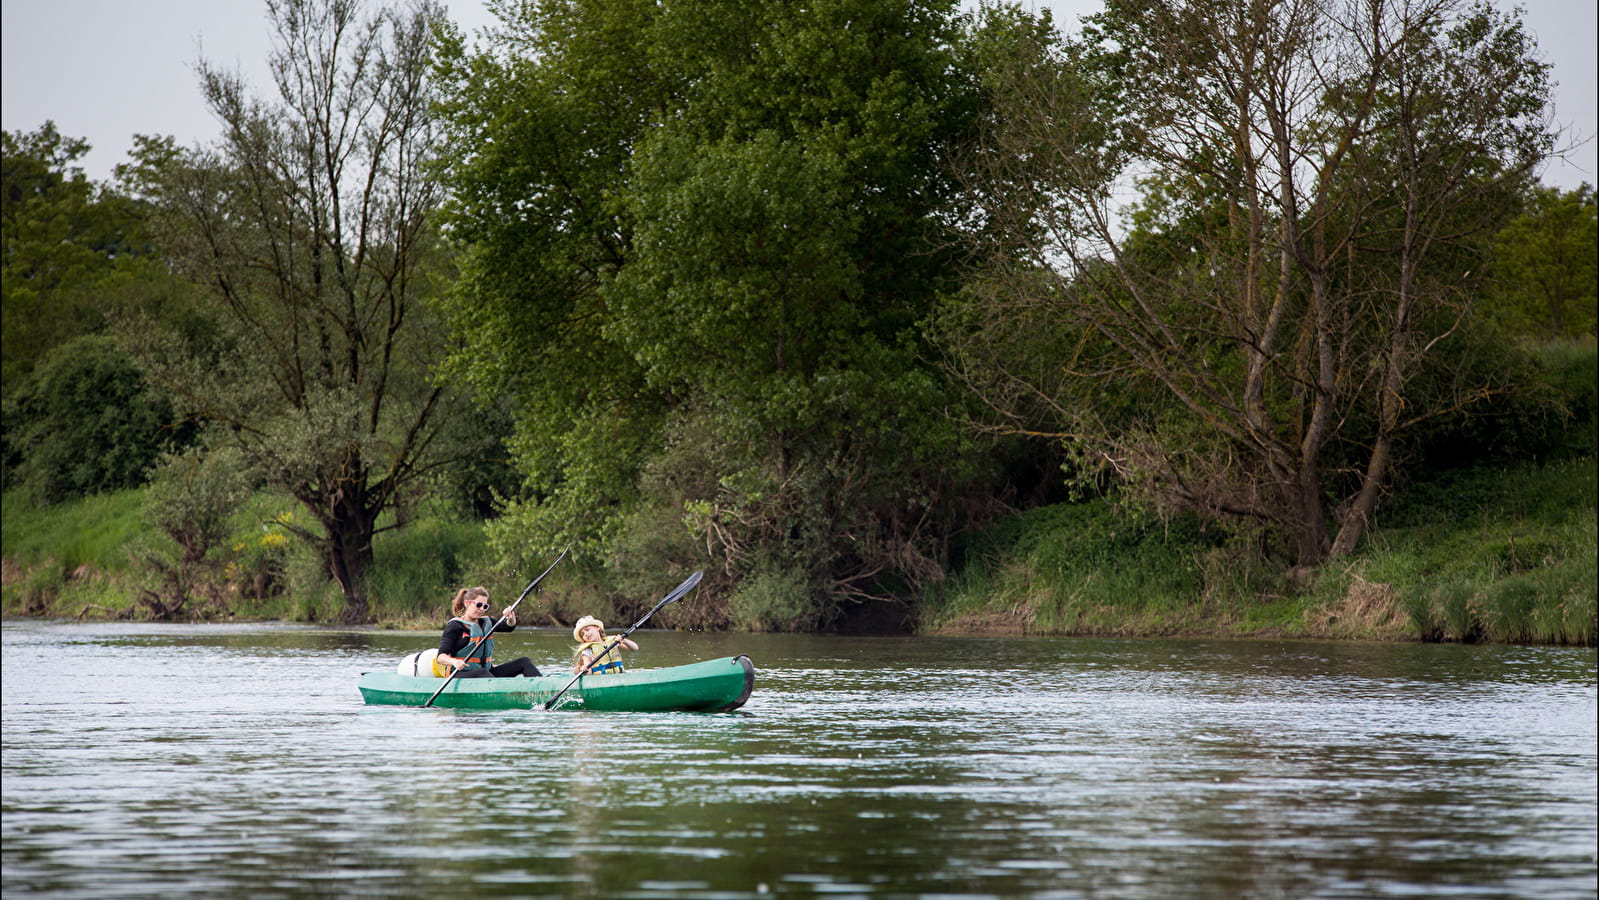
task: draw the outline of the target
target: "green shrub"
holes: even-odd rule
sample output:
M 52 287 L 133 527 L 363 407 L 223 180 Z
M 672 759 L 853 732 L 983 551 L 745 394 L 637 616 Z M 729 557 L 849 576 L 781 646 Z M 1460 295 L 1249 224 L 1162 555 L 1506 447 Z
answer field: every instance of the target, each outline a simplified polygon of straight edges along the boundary
M 374 546 L 374 561 L 369 586 L 374 601 L 386 616 L 425 618 L 444 617 L 450 600 L 458 588 L 484 581 L 488 548 L 485 532 L 480 523 L 429 518 L 410 522 L 403 528 L 381 534 Z M 513 596 L 495 598 L 508 603 L 515 600 Z
M 6 397 L 3 419 L 3 472 L 6 489 L 19 488 L 41 503 L 49 503 L 140 486 L 161 455 L 188 444 L 195 434 L 192 426 L 176 422 L 170 405 L 149 392 L 142 376 L 110 336 L 87 336 L 74 339 L 51 350 L 23 384 Z
M 1509 346 L 1493 341 L 1469 344 L 1456 354 L 1458 365 L 1484 370 L 1473 377 L 1490 386 L 1481 398 L 1450 413 L 1425 420 L 1407 432 L 1399 446 L 1396 492 L 1402 495 L 1436 482 L 1452 470 L 1479 468 L 1492 465 L 1515 467 L 1528 462 L 1553 462 L 1580 456 L 1592 456 L 1599 447 L 1599 354 L 1593 337 Z
M 729 615 L 735 627 L 749 631 L 764 632 L 805 631 L 817 625 L 817 603 L 807 580 L 802 574 L 774 567 L 760 570 L 742 580 L 729 602 Z
M 1152 629 L 1157 632 L 1180 632 L 1194 625 L 1206 606 L 1220 608 L 1239 601 L 1253 601 L 1252 591 L 1274 587 L 1281 577 L 1269 574 L 1269 565 L 1224 542 L 1222 533 L 1206 531 L 1193 516 L 1180 515 L 1164 519 L 1149 512 L 1102 501 L 1050 505 L 1025 512 L 979 533 L 957 548 L 960 571 L 932 596 L 922 620 L 927 628 L 971 617 L 1009 620 L 1038 633 L 1112 633 Z
M 139 595 L 156 619 L 168 619 L 194 616 L 215 617 L 228 612 L 230 571 L 236 571 L 228 541 L 234 530 L 234 517 L 249 492 L 242 462 L 235 452 L 197 448 L 167 458 L 145 494 L 144 519 L 161 537 L 151 541 L 139 556 L 150 577 Z

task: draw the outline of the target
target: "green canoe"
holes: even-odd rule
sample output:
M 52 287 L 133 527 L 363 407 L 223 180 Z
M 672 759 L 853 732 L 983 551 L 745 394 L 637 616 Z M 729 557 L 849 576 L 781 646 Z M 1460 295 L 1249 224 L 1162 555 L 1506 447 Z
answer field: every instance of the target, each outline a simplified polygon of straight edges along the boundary
M 736 656 L 668 668 L 627 671 L 617 674 L 582 676 L 562 695 L 556 709 L 620 711 L 728 711 L 742 706 L 753 691 L 754 666 L 747 656 Z M 527 709 L 540 707 L 573 681 L 571 674 L 534 677 L 453 679 L 432 703 L 434 707 L 484 709 Z M 382 672 L 363 673 L 357 685 L 367 705 L 421 706 L 438 690 L 443 680 Z

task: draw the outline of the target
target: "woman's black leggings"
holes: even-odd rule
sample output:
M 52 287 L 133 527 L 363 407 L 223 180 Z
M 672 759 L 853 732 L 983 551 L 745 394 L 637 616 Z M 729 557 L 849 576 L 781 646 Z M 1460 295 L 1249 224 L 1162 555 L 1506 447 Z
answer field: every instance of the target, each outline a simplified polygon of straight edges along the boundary
M 528 657 L 522 657 L 510 662 L 494 665 L 491 669 L 469 668 L 461 670 L 456 677 L 463 678 L 490 677 L 513 677 L 518 676 L 537 677 L 541 674 Z

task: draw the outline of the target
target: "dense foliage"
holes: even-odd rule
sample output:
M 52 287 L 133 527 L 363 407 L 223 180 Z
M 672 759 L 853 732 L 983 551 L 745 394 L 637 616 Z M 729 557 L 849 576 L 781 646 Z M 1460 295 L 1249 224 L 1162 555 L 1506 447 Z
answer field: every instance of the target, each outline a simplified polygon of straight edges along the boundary
M 1560 338 L 1594 334 L 1599 284 L 1599 262 L 1593 249 L 1599 245 L 1599 203 L 1591 186 L 1586 184 L 1571 192 L 1537 185 L 1529 192 L 1527 208 L 1497 234 L 1492 245 L 1495 299 L 1489 311 L 1508 331 Z
M 86 147 L 52 127 L 4 136 L 4 363 L 7 610 L 60 611 L 110 558 L 141 570 L 125 602 L 92 595 L 89 607 L 175 619 L 253 613 L 351 621 L 430 615 L 457 579 L 512 581 L 575 543 L 546 614 L 630 614 L 689 569 L 706 569 L 704 585 L 657 624 L 755 629 L 882 627 L 1011 617 L 1034 631 L 1132 633 L 1219 622 L 1240 631 L 1348 618 L 1345 600 L 1382 612 L 1384 637 L 1414 625 L 1427 637 L 1593 641 L 1592 608 L 1566 595 L 1593 582 L 1591 470 L 1595 442 L 1596 205 L 1591 187 L 1562 193 L 1531 180 L 1548 147 L 1548 71 L 1517 16 L 1463 0 L 1349 6 L 1320 0 L 1110 1 L 1075 39 L 1018 6 L 963 11 L 953 0 L 673 3 L 638 0 L 493 0 L 501 25 L 469 42 L 426 0 L 375 10 L 356 0 L 274 0 L 272 82 L 265 93 L 207 62 L 200 87 L 224 130 L 203 147 L 143 136 L 115 184 L 93 184 L 74 168 Z M 60 503 L 63 531 L 99 514 L 117 534 L 47 557 L 11 526 L 18 499 L 34 524 Z M 1572 486 L 1529 514 L 1495 486 L 1499 466 L 1507 483 Z M 1461 565 L 1475 541 L 1494 549 L 1486 563 Z M 145 534 L 125 541 L 130 509 L 142 512 Z
M 5 132 L 0 177 L 0 297 L 4 400 L 3 426 L 0 430 L 0 481 L 30 502 L 46 503 L 141 485 L 158 456 L 193 439 L 193 427 L 176 419 L 168 397 L 148 390 L 142 374 L 120 351 L 112 337 L 131 314 L 143 312 L 177 323 L 187 318 L 188 295 L 150 250 L 144 227 L 149 210 L 118 191 L 90 182 L 75 165 L 89 148 L 83 141 L 62 136 L 49 121 L 32 133 Z
M 184 446 L 193 438 L 193 427 L 177 423 L 169 400 L 149 388 L 139 370 L 127 358 L 116 339 L 108 335 L 89 335 L 71 339 L 52 348 L 17 389 L 6 396 L 4 410 L 7 487 L 15 484 L 31 499 L 48 503 L 142 485 L 161 454 Z
M 761 628 L 812 628 L 834 620 L 853 602 L 887 598 L 938 579 L 972 454 L 942 411 L 949 395 L 924 358 L 917 324 L 955 277 L 940 218 L 952 191 L 945 157 L 969 132 L 977 98 L 955 50 L 960 37 L 951 2 L 841 0 L 797 6 L 759 2 L 672 5 L 560 1 L 501 7 L 505 30 L 492 45 L 468 51 L 458 39 L 444 56 L 452 202 L 447 223 L 466 255 L 450 311 L 465 340 L 456 365 L 482 392 L 517 397 L 517 450 L 531 490 L 498 526 L 500 545 L 515 553 L 544 552 L 573 537 L 589 541 L 620 576 L 710 563 L 737 624 Z
M 75 164 L 89 149 L 85 142 L 62 136 L 50 121 L 33 133 L 7 132 L 3 134 L 3 163 L 0 169 L 0 228 L 4 228 L 0 255 L 3 362 L 3 378 L 8 394 L 47 352 L 69 339 L 100 330 L 114 301 L 110 282 L 136 248 L 139 211 L 134 204 L 91 183 Z
M 1025 24 L 1013 26 L 1010 56 L 989 81 L 995 112 L 972 164 L 967 186 L 988 225 L 972 239 L 983 266 L 944 334 L 956 367 L 1015 424 L 1030 416 L 1156 504 L 1267 530 L 1301 572 L 1358 547 L 1415 431 L 1526 383 L 1509 357 L 1506 334 L 1481 329 L 1472 311 L 1486 290 L 1488 239 L 1514 215 L 1530 175 L 1553 144 L 1547 121 L 1548 73 L 1520 21 L 1483 5 L 1448 0 L 1349 7 L 1312 0 L 1233 0 L 1217 3 L 1111 0 L 1076 42 L 1047 41 Z M 1136 177 L 1139 191 L 1130 230 L 1117 223 L 1118 190 Z M 1024 335 L 1020 354 L 1006 337 Z

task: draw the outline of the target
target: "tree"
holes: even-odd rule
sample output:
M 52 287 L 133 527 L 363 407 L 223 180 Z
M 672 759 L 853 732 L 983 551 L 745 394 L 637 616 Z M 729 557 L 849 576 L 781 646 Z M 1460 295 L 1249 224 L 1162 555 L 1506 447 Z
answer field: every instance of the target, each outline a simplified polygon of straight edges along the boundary
M 671 529 L 680 539 L 670 551 L 686 564 L 708 556 L 723 593 L 741 593 L 742 624 L 778 628 L 825 626 L 852 607 L 935 577 L 960 475 L 939 376 L 922 361 L 918 321 L 952 279 L 951 255 L 937 240 L 950 182 L 941 158 L 969 129 L 974 96 L 954 48 L 960 37 L 951 2 L 841 0 L 798 5 L 757 2 L 672 5 L 549 0 L 508 9 L 498 51 L 447 53 L 453 233 L 463 241 L 468 261 L 451 317 L 466 339 L 460 363 L 481 390 L 518 396 L 519 448 L 534 494 L 506 519 L 552 546 L 570 529 L 626 559 L 626 535 Z M 751 592 L 760 583 L 802 602 L 768 604 Z
M 1495 310 L 1520 331 L 1555 337 L 1594 334 L 1599 296 L 1599 207 L 1592 186 L 1586 184 L 1570 192 L 1539 186 L 1530 193 L 1530 209 L 1510 222 L 1495 238 L 1494 253 L 1497 294 Z
M 49 503 L 93 493 L 138 486 L 159 454 L 188 443 L 194 430 L 175 420 L 169 404 L 149 392 L 142 376 L 113 345 L 109 334 L 115 323 L 137 309 L 182 321 L 188 298 L 181 285 L 151 255 L 143 232 L 144 208 L 116 189 L 89 181 L 75 163 L 88 149 L 86 142 L 62 136 L 49 121 L 34 133 L 4 133 L 3 183 L 0 187 L 0 279 L 4 383 L 3 476 L 6 489 L 20 488 L 36 501 Z
M 161 455 L 191 443 L 193 429 L 176 421 L 169 402 L 152 395 L 138 369 L 124 355 L 116 339 L 109 335 L 89 335 L 70 340 L 53 348 L 5 402 L 6 487 L 19 486 L 43 504 L 140 486 Z
M 1352 552 L 1365 532 L 1392 469 L 1397 442 L 1420 423 L 1470 404 L 1494 388 L 1446 373 L 1447 347 L 1481 288 L 1486 240 L 1514 208 L 1515 194 L 1549 148 L 1547 70 L 1517 18 L 1453 0 L 1342 3 L 1331 0 L 1235 0 L 1183 3 L 1112 0 L 1076 44 L 1062 49 L 1015 28 L 1010 61 L 990 80 L 998 109 L 987 139 L 969 155 L 974 202 L 982 209 L 985 268 L 973 288 L 972 322 L 1070 336 L 1055 358 L 1069 376 L 1042 384 L 1002 362 L 1000 380 L 1055 415 L 1051 430 L 1163 502 L 1271 526 L 1289 536 L 1298 568 Z M 1116 219 L 1119 186 L 1136 175 L 1143 195 L 1128 231 Z M 980 338 L 967 355 L 999 351 Z
M 137 264 L 146 249 L 138 232 L 142 213 L 131 199 L 92 183 L 75 164 L 90 148 L 84 140 L 62 136 L 51 121 L 32 133 L 4 132 L 0 181 L 0 310 L 4 310 L 0 339 L 3 355 L 3 380 L 7 394 L 16 388 L 45 354 L 63 342 L 104 329 L 108 314 L 127 304 L 128 280 L 153 277 Z
M 293 494 L 321 530 L 295 530 L 316 545 L 345 596 L 344 621 L 367 619 L 366 578 L 381 517 L 405 499 L 407 487 L 445 462 L 434 444 L 452 406 L 450 395 L 428 379 L 443 349 L 424 301 L 434 292 L 441 259 L 432 217 L 441 195 L 429 167 L 437 137 L 430 109 L 430 33 L 443 17 L 428 1 L 366 17 L 355 0 L 272 0 L 267 7 L 276 45 L 271 60 L 276 100 L 257 99 L 238 75 L 201 63 L 203 95 L 225 129 L 212 148 L 180 152 L 168 142 L 145 140 L 125 176 L 148 192 L 158 209 L 155 224 L 160 245 L 174 265 L 208 291 L 217 346 L 200 349 L 150 327 L 135 334 L 145 369 L 185 412 L 208 422 L 213 445 L 234 449 L 260 478 Z

